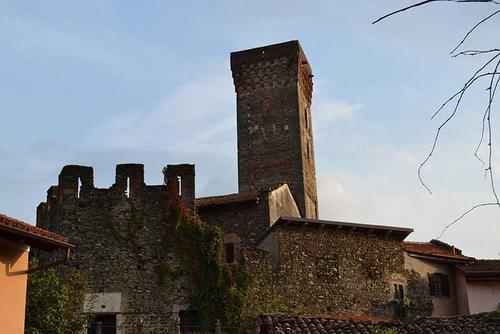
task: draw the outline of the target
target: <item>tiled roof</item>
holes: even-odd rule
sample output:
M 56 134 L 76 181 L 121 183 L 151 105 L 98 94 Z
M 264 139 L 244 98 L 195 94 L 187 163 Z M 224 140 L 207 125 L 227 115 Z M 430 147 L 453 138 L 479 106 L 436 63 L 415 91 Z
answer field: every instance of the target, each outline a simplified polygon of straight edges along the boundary
M 52 232 L 40 228 L 5 215 L 0 214 L 0 236 L 7 238 L 7 239 L 22 240 L 26 243 L 44 249 L 64 248 L 73 247 L 68 243 L 68 239 Z
M 226 195 L 206 197 L 196 199 L 196 207 L 200 208 L 201 207 L 215 206 L 222 205 L 238 203 L 247 202 L 255 202 L 260 199 L 261 193 L 256 191 L 249 192 L 244 192 Z
M 476 314 L 478 315 L 444 318 L 423 318 L 402 322 L 381 322 L 348 320 L 321 318 L 292 317 L 286 316 L 267 316 L 262 319 L 263 324 L 261 328 L 260 334 L 281 334 L 310 333 L 333 334 L 361 334 L 392 333 L 421 334 L 425 333 L 434 334 L 469 334 L 473 333 L 496 334 L 500 334 L 500 320 L 487 314 Z
M 432 240 L 429 242 L 404 242 L 403 245 L 404 250 L 409 253 L 428 257 L 432 257 L 444 260 L 465 261 L 469 261 L 474 258 L 468 257 L 463 255 L 461 250 L 445 243 L 436 240 Z
M 476 260 L 472 262 L 459 267 L 464 273 L 467 277 L 474 278 L 487 278 L 494 279 L 492 278 L 500 279 L 500 259 L 485 259 L 481 260 Z

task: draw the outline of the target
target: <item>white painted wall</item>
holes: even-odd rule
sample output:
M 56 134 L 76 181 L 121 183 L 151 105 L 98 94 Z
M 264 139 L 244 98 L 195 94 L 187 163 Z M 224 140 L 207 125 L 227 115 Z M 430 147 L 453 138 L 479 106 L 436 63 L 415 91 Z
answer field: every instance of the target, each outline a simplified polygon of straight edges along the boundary
M 84 312 L 97 313 L 121 313 L 121 304 L 122 296 L 121 292 L 107 292 L 105 293 L 87 293 L 85 297 L 84 308 Z
M 500 281 L 467 281 L 467 287 L 469 306 L 470 313 L 472 314 L 484 312 L 488 312 L 496 310 L 500 310 Z

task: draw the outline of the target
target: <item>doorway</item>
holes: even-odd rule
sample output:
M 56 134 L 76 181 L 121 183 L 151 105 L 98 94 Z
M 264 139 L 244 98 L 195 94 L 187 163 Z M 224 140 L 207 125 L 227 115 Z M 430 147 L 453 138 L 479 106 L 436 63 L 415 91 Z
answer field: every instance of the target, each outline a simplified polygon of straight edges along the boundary
M 98 315 L 94 318 L 91 326 L 87 329 L 87 334 L 116 334 L 116 314 L 109 314 L 105 315 Z

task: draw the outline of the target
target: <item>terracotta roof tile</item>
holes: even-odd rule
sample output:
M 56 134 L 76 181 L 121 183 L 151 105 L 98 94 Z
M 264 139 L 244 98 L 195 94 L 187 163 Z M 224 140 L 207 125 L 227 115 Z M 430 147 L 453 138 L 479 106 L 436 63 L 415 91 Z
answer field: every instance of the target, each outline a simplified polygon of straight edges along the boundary
M 70 246 L 68 243 L 68 239 L 52 232 L 42 229 L 32 225 L 2 214 L 0 214 L 0 235 L 3 233 L 15 235 L 21 235 L 28 240 L 32 239 L 36 239 L 38 244 L 44 241 L 51 242 L 55 242 L 61 244 L 66 244 Z
M 480 259 L 459 267 L 464 272 L 466 276 L 470 277 L 474 277 L 478 278 L 483 277 L 496 278 L 500 279 L 500 259 Z
M 262 325 L 260 333 L 267 334 L 302 333 L 347 334 L 391 333 L 395 332 L 400 333 L 421 333 L 464 334 L 477 333 L 500 334 L 500 320 L 483 313 L 469 316 L 462 316 L 446 318 L 420 318 L 413 320 L 388 322 L 366 321 L 311 317 L 277 316 L 266 316 L 262 317 Z
M 463 261 L 469 261 L 474 258 L 468 257 L 463 255 L 461 250 L 445 243 L 435 240 L 431 240 L 431 242 L 404 242 L 403 247 L 406 252 L 413 254 L 438 258 L 443 259 Z

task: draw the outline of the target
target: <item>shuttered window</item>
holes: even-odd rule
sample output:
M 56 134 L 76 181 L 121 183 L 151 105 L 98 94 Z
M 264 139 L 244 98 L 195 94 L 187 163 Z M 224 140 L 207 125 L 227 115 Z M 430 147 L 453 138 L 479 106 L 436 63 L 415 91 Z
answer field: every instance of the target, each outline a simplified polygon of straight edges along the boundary
M 433 274 L 429 274 L 429 284 L 430 292 L 431 296 L 440 297 L 449 297 L 450 295 L 450 290 L 449 279 L 447 275 L 440 273 L 435 273 Z

